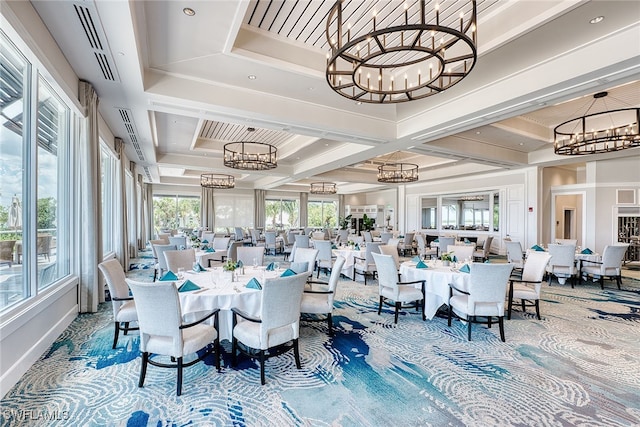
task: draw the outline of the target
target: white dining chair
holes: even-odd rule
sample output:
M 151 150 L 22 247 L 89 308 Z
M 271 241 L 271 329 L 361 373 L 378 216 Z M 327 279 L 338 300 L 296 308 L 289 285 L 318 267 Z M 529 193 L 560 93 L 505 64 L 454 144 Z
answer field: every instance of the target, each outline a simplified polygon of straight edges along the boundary
M 312 277 L 315 270 L 318 253 L 318 249 L 306 248 L 297 248 L 294 255 L 291 263 L 292 265 L 296 264 L 300 265 L 306 263 L 306 271 L 309 278 Z M 294 268 L 295 273 L 301 273 L 301 271 L 297 271 L 299 268 Z
M 475 246 L 469 245 L 448 245 L 447 252 L 454 256 L 459 262 L 463 262 L 468 259 L 473 259 L 473 255 L 475 251 Z
M 540 251 L 532 251 L 527 258 L 520 278 L 511 278 L 509 282 L 507 320 L 511 319 L 512 304 L 514 300 L 520 299 L 523 313 L 525 312 L 527 306 L 534 306 L 538 320 L 541 320 L 539 304 L 541 291 L 542 282 L 545 274 L 547 265 L 552 256 L 549 253 Z
M 332 312 L 334 307 L 334 300 L 342 269 L 345 262 L 345 258 L 340 256 L 335 259 L 328 283 L 316 281 L 308 281 L 309 287 L 305 289 L 302 298 L 300 311 L 304 314 L 322 314 L 326 316 L 328 331 L 328 335 L 333 336 Z M 307 321 L 311 319 L 306 318 Z
M 548 251 L 551 256 L 551 258 L 547 267 L 547 273 L 558 278 L 558 283 L 563 284 L 566 279 L 570 279 L 571 287 L 574 288 L 575 282 L 576 267 L 575 266 L 575 245 L 561 244 L 548 244 Z
M 244 266 L 246 267 L 254 265 L 254 260 L 258 266 L 262 266 L 264 262 L 264 254 L 265 248 L 262 246 L 241 246 L 237 248 L 237 259 L 234 261 L 241 261 Z
M 605 246 L 602 256 L 601 261 L 582 260 L 582 266 L 580 274 L 584 279 L 592 278 L 599 281 L 602 290 L 604 288 L 604 277 L 616 280 L 618 289 L 621 289 L 621 269 L 625 254 L 630 245 L 627 243 L 615 243 L 617 244 Z
M 196 260 L 195 253 L 195 249 L 187 249 L 183 250 L 171 250 L 163 252 L 166 259 L 167 269 L 177 274 L 180 268 L 186 271 L 190 271 L 193 267 Z
M 108 287 L 111 300 L 115 328 L 112 349 L 115 349 L 118 341 L 120 331 L 127 335 L 129 331 L 138 330 L 138 327 L 130 327 L 131 322 L 137 322 L 137 313 L 134 298 L 130 296 L 125 274 L 121 264 L 116 258 L 97 264 L 104 277 Z

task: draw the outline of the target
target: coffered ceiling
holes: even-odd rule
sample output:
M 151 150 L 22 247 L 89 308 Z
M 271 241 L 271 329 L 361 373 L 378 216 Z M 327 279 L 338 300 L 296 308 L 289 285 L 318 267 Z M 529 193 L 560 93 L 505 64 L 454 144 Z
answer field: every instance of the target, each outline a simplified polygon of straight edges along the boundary
M 92 82 L 100 97 L 100 111 L 114 134 L 125 139 L 127 156 L 137 163 L 148 181 L 170 185 L 198 186 L 200 173 L 211 172 L 234 174 L 237 188 L 307 191 L 309 181 L 337 181 L 339 194 L 387 188 L 376 180 L 377 165 L 394 158 L 420 165 L 420 182 L 505 169 L 583 162 L 590 157 L 568 158 L 552 154 L 553 126 L 585 112 L 595 92 L 608 89 L 607 106 L 594 105 L 593 109 L 622 108 L 640 104 L 640 2 L 616 1 L 578 1 L 478 0 L 478 62 L 470 75 L 457 85 L 440 94 L 412 102 L 389 105 L 358 104 L 331 91 L 325 80 L 327 42 L 324 32 L 331 1 L 288 0 L 190 1 L 117 1 L 88 0 L 82 1 L 36 1 L 32 3 L 80 78 Z M 276 145 L 280 164 L 274 170 L 250 173 L 226 168 L 222 163 L 222 148 L 225 143 L 249 138 Z M 359 31 L 375 9 L 380 24 L 400 19 L 405 2 L 394 0 L 344 0 L 353 32 Z M 439 5 L 442 21 L 453 20 L 469 6 L 467 1 L 441 0 Z M 417 9 L 417 0 L 406 0 L 408 11 Z M 589 24 L 592 17 L 605 16 L 600 24 Z M 183 12 L 185 6 L 196 12 L 192 17 Z M 428 10 L 432 10 L 436 1 L 426 1 Z

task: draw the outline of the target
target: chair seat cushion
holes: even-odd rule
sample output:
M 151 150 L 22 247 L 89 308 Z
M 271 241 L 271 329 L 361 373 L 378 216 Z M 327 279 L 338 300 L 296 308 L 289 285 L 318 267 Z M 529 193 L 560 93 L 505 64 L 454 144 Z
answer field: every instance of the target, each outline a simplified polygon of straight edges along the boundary
M 150 336 L 147 342 L 145 349 L 147 352 L 167 355 L 175 357 L 181 357 L 185 355 L 192 354 L 202 349 L 215 340 L 217 336 L 217 332 L 213 326 L 204 324 L 200 324 L 189 328 L 183 329 L 183 347 L 182 352 L 175 348 L 173 341 L 170 337 L 162 336 Z
M 128 322 L 137 321 L 137 313 L 135 305 L 135 301 L 131 300 L 132 301 L 127 301 L 121 305 L 115 318 L 116 322 Z
M 398 294 L 396 297 L 394 288 L 386 287 L 381 287 L 379 292 L 381 296 L 393 300 L 397 302 L 410 302 L 424 299 L 423 298 L 422 290 L 416 288 L 412 286 L 398 286 Z
M 273 329 L 268 332 L 267 342 L 262 342 L 260 335 L 260 324 L 258 323 L 238 319 L 238 323 L 233 330 L 233 336 L 245 345 L 251 348 L 265 350 L 271 347 L 286 343 L 293 339 L 298 338 L 298 325 L 287 325 L 283 327 Z
M 469 313 L 468 306 L 468 295 L 454 295 L 449 299 L 449 304 L 457 314 L 462 314 L 462 318 L 466 315 L 475 316 L 504 316 L 504 302 L 498 303 L 493 302 L 489 303 L 484 303 L 480 302 L 476 303 L 473 312 Z
M 301 303 L 301 312 L 304 313 L 318 314 L 322 314 L 331 313 L 333 306 L 328 304 L 327 294 L 313 294 L 307 293 L 303 295 Z
M 513 291 L 513 299 L 526 299 L 528 300 L 539 299 L 539 297 L 535 290 L 535 289 L 522 284 L 514 284 Z

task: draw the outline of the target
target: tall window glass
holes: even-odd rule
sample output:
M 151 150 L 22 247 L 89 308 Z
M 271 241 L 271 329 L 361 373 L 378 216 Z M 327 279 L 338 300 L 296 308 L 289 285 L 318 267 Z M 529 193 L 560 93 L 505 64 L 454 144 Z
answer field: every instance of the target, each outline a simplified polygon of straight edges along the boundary
M 67 204 L 68 192 L 65 184 L 68 180 L 67 148 L 69 144 L 69 109 L 56 95 L 43 78 L 38 79 L 37 135 L 37 201 L 36 205 L 37 213 L 36 256 L 39 289 L 45 288 L 69 273 L 69 254 L 64 252 L 70 247 L 63 242 L 68 238 L 68 212 L 64 209 Z
M 115 251 L 114 237 L 115 235 L 115 222 L 116 202 L 115 197 L 117 193 L 116 188 L 117 171 L 115 155 L 103 144 L 101 144 L 101 194 L 102 218 L 103 254 L 106 256 Z
M 337 227 L 337 201 L 308 201 L 308 225 L 311 227 Z
M 2 86 L 2 95 L 0 99 L 1 120 L 0 133 L 0 199 L 0 281 L 2 288 L 0 299 L 0 310 L 20 301 L 29 296 L 29 290 L 22 267 L 23 225 L 25 221 L 23 205 L 24 201 L 25 165 L 25 149 L 28 138 L 24 125 L 28 112 L 29 99 L 25 97 L 25 90 L 28 86 L 30 71 L 30 66 L 26 60 L 0 32 L 0 79 Z
M 299 204 L 298 200 L 286 199 L 267 199 L 265 202 L 265 225 L 266 229 L 284 229 L 297 228 L 299 225 Z

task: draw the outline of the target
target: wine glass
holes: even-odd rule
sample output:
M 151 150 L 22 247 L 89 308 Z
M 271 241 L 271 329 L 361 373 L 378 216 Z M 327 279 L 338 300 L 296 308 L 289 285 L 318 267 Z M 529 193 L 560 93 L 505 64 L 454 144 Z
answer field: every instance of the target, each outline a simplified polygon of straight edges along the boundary
M 258 261 L 257 257 L 254 257 L 253 260 L 253 266 L 254 270 L 257 269 L 258 265 Z
M 184 277 L 184 268 L 178 268 L 177 276 L 179 280 L 182 280 Z

